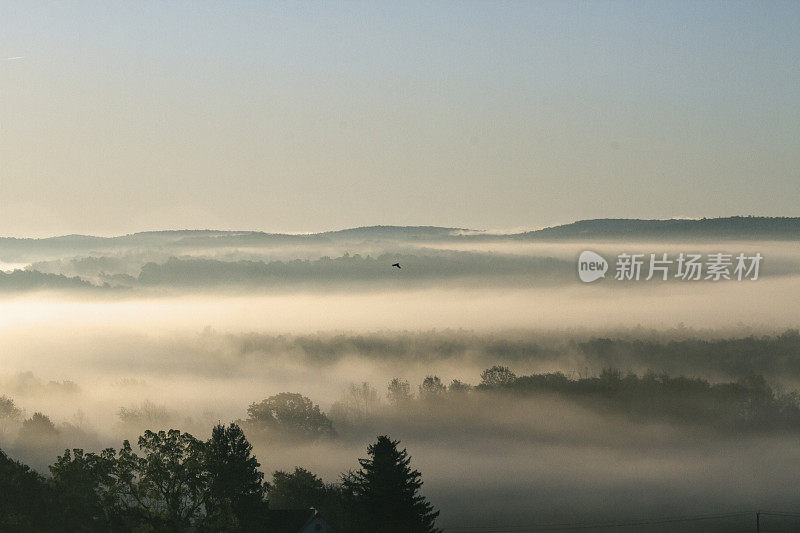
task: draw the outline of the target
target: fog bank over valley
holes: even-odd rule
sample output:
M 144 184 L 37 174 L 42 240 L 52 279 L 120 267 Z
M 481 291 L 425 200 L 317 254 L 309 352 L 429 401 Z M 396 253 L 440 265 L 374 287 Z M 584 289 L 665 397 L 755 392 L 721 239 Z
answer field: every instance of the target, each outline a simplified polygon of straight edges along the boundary
M 425 479 L 423 492 L 441 511 L 441 528 L 508 526 L 740 511 L 761 507 L 794 510 L 793 491 L 800 465 L 800 308 L 796 302 L 800 248 L 785 235 L 759 240 L 734 234 L 723 240 L 649 238 L 555 239 L 464 234 L 452 229 L 366 229 L 332 235 L 268 237 L 248 234 L 153 234 L 106 240 L 83 238 L 2 243 L 0 259 L 14 267 L 0 278 L 0 449 L 43 472 L 65 448 L 101 449 L 141 435 L 144 430 L 178 428 L 205 439 L 216 422 L 241 424 L 265 472 L 304 466 L 330 483 L 351 468 L 378 434 L 402 440 Z M 621 253 L 762 254 L 759 279 L 614 281 L 614 258 Z M 259 419 L 257 406 L 306 399 L 319 426 L 312 432 Z M 577 257 L 583 249 L 599 253 L 611 263 L 605 279 L 583 284 L 577 276 Z M 732 523 L 719 519 L 708 530 L 729 531 Z

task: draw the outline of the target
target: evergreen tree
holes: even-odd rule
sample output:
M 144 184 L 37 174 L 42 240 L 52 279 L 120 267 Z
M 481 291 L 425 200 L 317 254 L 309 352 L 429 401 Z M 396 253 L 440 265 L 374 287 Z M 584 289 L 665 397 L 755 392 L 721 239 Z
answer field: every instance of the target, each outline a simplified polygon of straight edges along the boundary
M 411 459 L 406 450 L 398 450 L 399 441 L 393 441 L 387 436 L 379 436 L 376 442 L 367 447 L 369 458 L 359 460 L 362 469 L 343 476 L 343 486 L 351 507 L 350 518 L 352 523 L 348 529 L 359 532 L 380 531 L 391 533 L 431 533 L 440 531 L 434 527 L 438 513 L 424 496 L 417 494 L 422 485 L 421 473 L 409 467 Z
M 206 444 L 204 463 L 208 481 L 205 503 L 208 524 L 214 530 L 258 531 L 267 507 L 264 497 L 268 486 L 263 482 L 264 474 L 259 471 L 260 464 L 252 454 L 252 447 L 239 426 L 233 423 L 226 427 L 220 424 L 213 428 L 212 435 Z

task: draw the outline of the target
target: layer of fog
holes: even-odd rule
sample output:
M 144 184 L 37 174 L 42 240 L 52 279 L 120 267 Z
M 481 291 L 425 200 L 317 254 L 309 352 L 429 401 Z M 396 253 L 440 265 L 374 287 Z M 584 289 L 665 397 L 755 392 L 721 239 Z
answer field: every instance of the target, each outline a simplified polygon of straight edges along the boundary
M 58 330 L 59 326 L 111 328 L 126 325 L 148 331 L 196 330 L 208 325 L 219 329 L 241 331 L 301 332 L 325 330 L 348 330 L 460 328 L 487 330 L 518 327 L 535 328 L 615 327 L 620 326 L 671 327 L 681 323 L 697 327 L 730 327 L 740 323 L 777 329 L 795 327 L 800 321 L 800 306 L 796 305 L 798 277 L 741 281 L 658 283 L 603 283 L 587 285 L 576 282 L 568 286 L 518 289 L 466 288 L 453 289 L 352 291 L 345 288 L 318 291 L 259 293 L 249 295 L 217 293 L 169 295 L 155 289 L 133 298 L 119 293 L 110 296 L 36 293 L 5 297 L 0 303 L 0 330 L 19 327 L 42 328 L 47 331 Z
M 615 243 L 458 244 L 409 244 L 402 251 L 424 259 L 453 251 L 512 257 L 552 257 L 570 269 L 562 284 L 538 287 L 512 279 L 501 286 L 476 278 L 454 284 L 449 278 L 423 286 L 363 286 L 333 281 L 325 287 L 242 292 L 190 288 L 177 291 L 149 286 L 132 292 L 26 292 L 4 296 L 0 304 L 0 393 L 12 397 L 27 418 L 39 410 L 52 418 L 63 438 L 57 444 L 97 450 L 135 438 L 145 426 L 176 426 L 205 438 L 213 424 L 244 418 L 249 404 L 281 392 L 301 392 L 328 413 L 352 383 L 370 382 L 383 396 L 389 378 L 405 378 L 415 387 L 428 375 L 477 384 L 482 370 L 496 363 L 509 365 L 519 374 L 560 371 L 572 377 L 598 374 L 604 364 L 583 354 L 576 344 L 600 337 L 664 341 L 772 335 L 800 326 L 800 308 L 796 299 L 800 278 L 793 274 L 799 254 L 792 243 L 693 244 L 692 249 L 657 243 L 620 247 Z M 426 493 L 442 511 L 441 526 L 514 525 L 730 511 L 760 507 L 793 509 L 792 489 L 800 470 L 798 435 L 781 433 L 723 434 L 707 428 L 661 420 L 634 421 L 619 413 L 602 413 L 563 397 L 499 400 L 474 408 L 408 419 L 386 415 L 354 431 L 342 431 L 336 441 L 297 445 L 255 442 L 265 472 L 301 465 L 334 482 L 340 472 L 353 468 L 374 435 L 385 432 L 403 441 L 423 474 Z M 782 275 L 751 281 L 580 284 L 574 272 L 576 255 L 586 247 L 610 258 L 619 253 L 761 252 L 767 264 L 780 264 Z M 225 261 L 310 259 L 347 252 L 378 255 L 390 251 L 385 243 L 342 250 L 322 247 L 260 249 L 184 250 L 184 255 Z M 376 335 L 423 347 L 395 353 L 328 351 L 338 335 Z M 488 353 L 469 347 L 453 353 L 424 351 L 429 344 L 474 336 L 490 336 L 511 346 Z M 20 448 L 12 431 L 0 435 L 0 447 L 43 470 L 60 450 Z M 174 253 L 148 250 L 119 255 L 119 270 L 136 276 L 143 260 L 167 261 Z M 718 381 L 737 379 L 728 370 L 710 365 L 674 365 L 669 371 Z M 770 384 L 788 390 L 798 388 L 800 376 L 763 367 Z M 295 335 L 321 345 L 316 352 L 290 348 Z M 119 409 L 147 414 L 138 425 L 123 422 Z M 533 339 L 539 351 L 513 353 L 514 342 Z M 624 360 L 623 370 L 644 373 L 650 363 Z M 57 259 L 63 268 L 74 264 L 69 257 Z
M 612 277 L 615 257 L 621 253 L 640 253 L 647 257 L 667 253 L 673 260 L 681 253 L 718 253 L 763 255 L 760 278 L 797 275 L 800 249 L 795 242 L 726 241 L 722 242 L 696 241 L 685 244 L 670 242 L 528 242 L 433 240 L 424 241 L 343 239 L 299 244 L 293 241 L 265 246 L 243 244 L 238 246 L 158 246 L 101 250 L 91 254 L 73 255 L 76 250 L 66 247 L 48 261 L 34 260 L 26 266 L 30 276 L 7 277 L 0 279 L 1 290 L 29 290 L 37 288 L 76 288 L 75 280 L 35 277 L 48 274 L 76 277 L 93 285 L 141 289 L 156 286 L 184 291 L 243 287 L 275 291 L 302 286 L 372 290 L 376 288 L 455 287 L 477 283 L 495 286 L 520 287 L 573 284 L 576 280 L 576 260 L 581 251 L 588 249 L 601 253 L 610 261 Z M 399 260 L 408 267 L 401 275 L 387 267 Z
M 442 511 L 440 526 L 504 526 L 708 513 L 755 508 L 791 509 L 800 456 L 797 434 L 720 434 L 709 428 L 659 421 L 630 420 L 622 413 L 605 413 L 561 397 L 506 398 L 488 396 L 461 408 L 436 406 L 430 412 L 382 415 L 353 431 L 341 430 L 337 440 L 304 444 L 253 441 L 265 472 L 302 466 L 333 482 L 341 472 L 354 468 L 374 435 L 386 433 L 402 440 L 425 477 L 425 493 Z M 302 392 L 330 412 L 331 403 L 342 398 L 348 383 L 368 380 L 382 392 L 390 376 L 407 377 L 415 386 L 427 373 L 477 383 L 482 365 L 471 357 L 409 363 L 344 356 L 335 364 L 310 364 L 289 353 L 268 358 L 242 353 L 227 335 L 205 332 L 193 338 L 113 337 L 82 335 L 80 339 L 30 342 L 27 362 L 13 359 L 6 368 L 38 367 L 34 375 L 5 374 L 0 380 L 0 388 L 17 400 L 29 417 L 35 410 L 47 413 L 64 433 L 59 445 L 95 449 L 120 445 L 122 438 L 134 438 L 145 427 L 179 427 L 205 439 L 212 424 L 246 417 L 246 405 L 282 391 Z M 42 469 L 59 449 L 21 448 L 8 434 L 0 445 L 15 456 Z M 125 426 L 118 415 L 120 406 L 135 409 L 144 405 L 157 415 L 136 427 Z M 550 370 L 575 364 L 568 354 L 549 363 Z M 71 376 L 76 385 L 46 380 Z M 528 371 L 533 365 L 518 362 L 517 371 Z M 58 360 L 62 356 L 73 361 L 71 369 Z

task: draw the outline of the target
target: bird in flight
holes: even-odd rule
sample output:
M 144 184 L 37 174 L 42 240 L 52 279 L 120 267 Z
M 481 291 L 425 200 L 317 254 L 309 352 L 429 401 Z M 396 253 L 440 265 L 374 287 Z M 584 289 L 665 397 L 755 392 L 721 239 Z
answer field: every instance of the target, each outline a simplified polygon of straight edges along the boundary
M 402 268 L 399 263 L 395 263 L 390 266 L 394 267 L 398 267 L 396 268 L 400 269 Z

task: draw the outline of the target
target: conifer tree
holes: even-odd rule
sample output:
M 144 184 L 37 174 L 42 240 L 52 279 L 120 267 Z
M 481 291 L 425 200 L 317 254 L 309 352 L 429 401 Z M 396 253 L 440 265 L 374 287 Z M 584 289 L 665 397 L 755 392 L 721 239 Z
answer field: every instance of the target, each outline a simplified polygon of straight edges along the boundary
M 219 424 L 213 428 L 212 435 L 205 447 L 205 468 L 208 481 L 205 503 L 208 523 L 216 530 L 234 529 L 238 531 L 257 531 L 267 510 L 265 498 L 267 486 L 263 481 L 264 475 L 259 470 L 260 464 L 252 454 L 252 447 L 239 426 L 232 423 L 228 427 Z
M 435 528 L 435 521 L 439 513 L 419 492 L 422 485 L 420 472 L 410 467 L 411 458 L 405 449 L 398 450 L 399 441 L 393 441 L 387 436 L 379 436 L 376 442 L 367 447 L 369 458 L 359 460 L 362 469 L 343 476 L 343 485 L 352 510 L 350 515 L 353 522 L 349 529 L 360 532 L 379 531 L 390 533 L 431 533 L 440 531 Z

